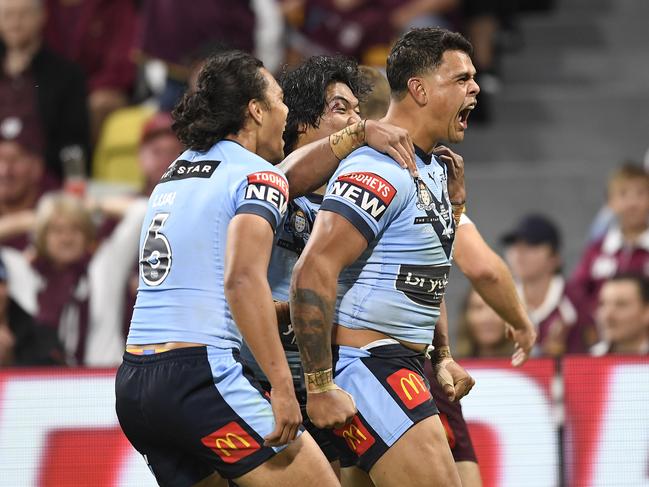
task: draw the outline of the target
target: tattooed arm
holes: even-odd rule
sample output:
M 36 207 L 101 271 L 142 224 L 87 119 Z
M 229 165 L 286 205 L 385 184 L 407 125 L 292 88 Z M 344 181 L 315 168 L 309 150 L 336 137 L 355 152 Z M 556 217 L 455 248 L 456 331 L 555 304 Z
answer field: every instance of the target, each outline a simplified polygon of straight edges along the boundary
M 289 182 L 289 190 L 291 199 L 314 191 L 326 183 L 338 167 L 340 160 L 345 158 L 354 150 L 366 144 L 380 152 L 388 154 L 403 167 L 409 169 L 414 175 L 417 170 L 414 155 L 414 147 L 407 130 L 385 123 L 369 120 L 363 120 L 347 127 L 326 138 L 307 144 L 295 150 L 280 164 L 280 168 L 284 171 Z
M 355 408 L 346 393 L 335 386 L 332 375 L 331 336 L 332 321 L 336 299 L 337 281 L 340 272 L 347 266 L 355 261 L 367 247 L 367 242 L 360 232 L 346 219 L 337 213 L 320 210 L 307 245 L 293 270 L 291 289 L 291 319 L 299 348 L 307 382 L 307 412 L 313 423 L 318 427 L 340 427 L 354 414 Z

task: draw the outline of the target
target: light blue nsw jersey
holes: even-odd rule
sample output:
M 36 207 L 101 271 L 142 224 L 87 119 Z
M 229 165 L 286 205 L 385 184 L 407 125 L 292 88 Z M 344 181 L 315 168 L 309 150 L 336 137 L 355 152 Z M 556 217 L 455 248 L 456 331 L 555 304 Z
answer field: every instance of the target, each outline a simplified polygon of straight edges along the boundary
M 435 158 L 417 149 L 417 163 L 421 178 L 415 179 L 389 157 L 368 147 L 363 147 L 354 152 L 342 162 L 330 181 L 321 209 L 340 214 L 353 224 L 368 242 L 368 247 L 355 263 L 346 268 L 339 277 L 337 303 L 334 322 L 351 329 L 372 329 L 401 340 L 430 345 L 448 280 L 455 229 L 447 188 L 446 167 Z
M 274 299 L 280 301 L 288 301 L 291 277 L 293 268 L 305 246 L 311 233 L 316 215 L 322 201 L 322 196 L 315 194 L 299 197 L 290 202 L 282 224 L 278 227 L 268 271 L 268 279 Z
M 129 344 L 147 344 L 179 341 L 198 343 L 225 348 L 240 347 L 241 335 L 232 318 L 224 293 L 224 265 L 228 224 L 236 214 L 247 213 L 263 217 L 275 230 L 286 210 L 288 198 L 288 184 L 282 172 L 263 159 L 234 142 L 225 140 L 217 143 L 207 152 L 186 151 L 171 165 L 151 195 L 140 238 L 139 257 L 140 277 L 137 297 L 127 342 Z M 239 245 L 257 245 L 257 242 L 239 242 Z

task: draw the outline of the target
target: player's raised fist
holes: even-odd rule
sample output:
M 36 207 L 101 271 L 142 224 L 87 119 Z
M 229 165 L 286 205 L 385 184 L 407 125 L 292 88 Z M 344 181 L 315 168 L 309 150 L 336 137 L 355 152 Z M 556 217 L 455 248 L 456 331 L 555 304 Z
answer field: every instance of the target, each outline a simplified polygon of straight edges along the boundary
M 326 392 L 318 393 L 309 393 L 307 396 L 307 413 L 312 423 L 319 428 L 340 428 L 349 423 L 353 418 L 357 411 L 354 400 L 350 394 L 341 389 L 334 389 Z

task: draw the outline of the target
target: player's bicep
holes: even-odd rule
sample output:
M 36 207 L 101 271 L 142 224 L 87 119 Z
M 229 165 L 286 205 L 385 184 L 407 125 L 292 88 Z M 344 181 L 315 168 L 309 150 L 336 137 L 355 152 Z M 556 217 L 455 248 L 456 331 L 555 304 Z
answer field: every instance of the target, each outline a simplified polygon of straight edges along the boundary
M 332 211 L 320 210 L 316 219 L 314 227 L 306 247 L 303 253 L 305 260 L 316 258 L 324 262 L 333 270 L 340 272 L 345 267 L 355 262 L 367 247 L 368 241 L 361 231 L 343 215 Z
M 274 234 L 272 227 L 264 217 L 253 213 L 236 214 L 228 226 L 225 262 L 225 278 L 226 284 L 241 277 L 260 276 L 266 275 L 272 249 Z
M 467 278 L 473 282 L 480 279 L 485 279 L 492 280 L 497 278 L 501 260 L 499 256 L 493 251 L 485 241 L 475 225 L 472 223 L 461 225 L 457 228 L 453 251 L 454 261 Z
M 453 257 L 456 263 L 463 272 L 468 267 L 470 267 L 473 262 L 482 258 L 486 244 L 474 224 L 466 224 L 458 226 L 454 243 L 453 252 Z M 475 256 L 475 252 L 481 255 Z

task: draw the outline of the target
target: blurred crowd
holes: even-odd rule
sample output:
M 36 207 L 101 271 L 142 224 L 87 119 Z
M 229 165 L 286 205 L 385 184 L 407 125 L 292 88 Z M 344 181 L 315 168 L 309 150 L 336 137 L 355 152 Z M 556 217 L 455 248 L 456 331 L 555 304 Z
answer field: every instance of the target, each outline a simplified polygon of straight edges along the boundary
M 138 240 L 148 195 L 169 164 L 183 149 L 172 130 L 171 109 L 192 83 L 205 58 L 218 50 L 237 48 L 256 53 L 274 73 L 294 66 L 310 55 L 341 53 L 382 69 L 392 40 L 410 27 L 438 25 L 463 32 L 473 43 L 481 90 L 479 108 L 471 120 L 488 124 L 491 112 L 490 96 L 499 88 L 501 54 L 520 45 L 515 19 L 522 9 L 548 9 L 551 1 L 479 0 L 194 0 L 189 3 L 179 0 L 0 0 L 0 365 L 62 365 L 113 366 L 120 362 L 138 282 Z M 591 239 L 577 267 L 565 277 L 561 257 L 561 233 L 551 218 L 529 214 L 502 237 L 502 247 L 539 335 L 537 355 L 558 357 L 566 353 L 648 354 L 649 348 L 649 177 L 641 165 L 625 161 L 610 177 L 606 203 L 592 225 Z M 509 356 L 505 323 L 472 291 L 466 297 L 457 339 L 457 351 L 464 356 L 482 357 Z

